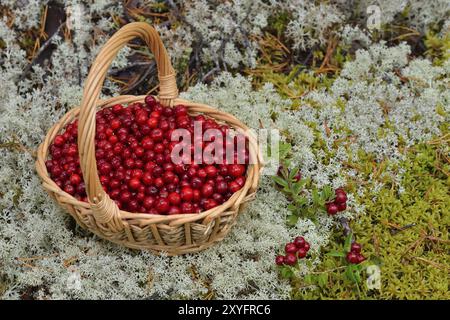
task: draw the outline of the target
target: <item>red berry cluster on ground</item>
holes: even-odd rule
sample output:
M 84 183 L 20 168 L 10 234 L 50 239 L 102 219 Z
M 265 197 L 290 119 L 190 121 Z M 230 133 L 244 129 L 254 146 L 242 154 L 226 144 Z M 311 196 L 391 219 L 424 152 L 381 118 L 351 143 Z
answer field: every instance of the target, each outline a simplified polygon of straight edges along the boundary
M 305 258 L 310 248 L 310 245 L 303 237 L 299 236 L 294 239 L 294 241 L 286 244 L 285 249 L 286 255 L 278 255 L 275 260 L 277 265 L 294 265 L 297 263 L 297 259 Z
M 333 202 L 329 203 L 326 204 L 326 209 L 328 214 L 330 215 L 334 215 L 338 213 L 339 212 L 346 210 L 347 206 L 346 201 L 347 203 L 347 197 L 346 193 L 343 189 L 339 188 L 335 190 L 335 198 Z
M 351 248 L 349 253 L 348 251 L 346 258 L 349 263 L 354 264 L 358 264 L 362 262 L 366 259 L 361 253 L 362 246 L 359 244 L 355 242 L 354 241 L 351 245 Z
M 131 104 L 127 107 L 119 104 L 98 111 L 96 115 L 96 135 L 95 140 L 97 167 L 101 183 L 104 189 L 120 208 L 132 212 L 140 212 L 156 214 L 171 214 L 200 212 L 214 208 L 229 199 L 231 195 L 241 189 L 246 181 L 245 175 L 248 162 L 248 140 L 243 152 L 244 164 L 238 164 L 238 152 L 234 149 L 237 139 L 226 139 L 225 135 L 229 134 L 230 128 L 202 115 L 190 116 L 185 106 L 179 105 L 172 108 L 162 106 L 151 96 L 147 96 L 144 104 L 138 103 Z M 45 162 L 51 177 L 59 187 L 79 200 L 87 201 L 84 183 L 80 167 L 77 144 L 78 121 L 77 120 L 66 126 L 65 131 L 56 136 L 50 148 L 50 159 Z M 227 162 L 225 152 L 220 155 L 212 154 L 214 159 L 197 158 L 194 163 L 194 120 L 202 123 L 203 134 L 207 129 L 218 129 L 223 135 L 223 149 L 233 142 L 234 157 L 232 162 Z M 183 142 L 171 142 L 171 136 L 174 130 L 180 128 L 187 129 L 191 134 L 191 141 L 187 146 L 191 151 L 191 164 L 173 164 L 171 156 L 171 152 L 176 145 Z M 201 136 L 199 142 L 203 152 L 215 139 L 204 139 Z

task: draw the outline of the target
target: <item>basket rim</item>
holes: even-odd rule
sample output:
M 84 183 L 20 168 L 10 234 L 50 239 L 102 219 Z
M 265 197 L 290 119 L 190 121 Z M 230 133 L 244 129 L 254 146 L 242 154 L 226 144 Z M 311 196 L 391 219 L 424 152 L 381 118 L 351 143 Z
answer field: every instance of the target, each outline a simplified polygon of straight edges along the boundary
M 200 220 L 204 220 L 202 224 L 206 224 L 220 214 L 230 209 L 237 203 L 239 204 L 245 198 L 254 197 L 259 181 L 260 174 L 263 168 L 263 163 L 258 144 L 253 137 L 243 133 L 254 142 L 250 144 L 249 149 L 252 148 L 257 160 L 255 164 L 249 164 L 246 173 L 247 178 L 243 187 L 232 195 L 229 199 L 222 204 L 209 210 L 198 213 L 186 213 L 170 215 L 165 215 L 135 212 L 130 212 L 123 210 L 119 210 L 121 220 L 131 224 L 143 226 L 151 224 L 156 224 L 167 223 L 171 226 L 181 225 L 187 223 L 194 223 Z M 44 188 L 49 189 L 58 194 L 62 195 L 66 198 L 64 202 L 89 209 L 92 203 L 79 200 L 67 193 L 58 186 L 50 176 L 45 165 L 48 155 L 50 145 L 56 135 L 70 122 L 78 118 L 81 106 L 73 107 L 73 108 L 66 113 L 49 129 L 43 141 L 38 148 L 36 164 L 36 170 L 38 174 L 43 181 Z M 172 106 L 183 104 L 194 111 L 188 110 L 189 114 L 204 113 L 195 111 L 195 108 L 207 109 L 209 112 L 204 115 L 213 118 L 222 115 L 232 119 L 233 122 L 222 121 L 241 131 L 249 128 L 233 115 L 205 104 L 191 101 L 186 99 L 176 98 Z M 100 110 L 116 104 L 130 104 L 138 102 L 142 103 L 147 95 L 122 95 L 104 99 L 98 99 L 96 109 Z M 159 97 L 151 95 L 158 101 L 160 101 Z M 236 123 L 241 126 L 236 128 Z

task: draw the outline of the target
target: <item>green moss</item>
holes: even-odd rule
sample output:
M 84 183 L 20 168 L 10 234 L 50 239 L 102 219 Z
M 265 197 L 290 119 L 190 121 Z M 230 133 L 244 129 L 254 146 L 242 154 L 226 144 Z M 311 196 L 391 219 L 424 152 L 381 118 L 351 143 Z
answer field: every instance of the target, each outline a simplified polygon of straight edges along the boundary
M 424 42 L 427 49 L 425 53 L 428 57 L 430 57 L 435 65 L 442 65 L 446 60 L 450 59 L 450 32 L 447 32 L 441 36 L 433 32 L 428 32 L 425 36 Z
M 399 165 L 405 170 L 402 181 L 405 190 L 401 193 L 387 177 L 383 182 L 385 186 L 375 193 L 372 185 L 368 185 L 366 194 L 356 200 L 366 206 L 366 214 L 354 221 L 351 226 L 357 239 L 363 246 L 364 254 L 370 258 L 367 264 L 379 264 L 381 271 L 381 289 L 368 291 L 364 279 L 358 288 L 346 278 L 342 270 L 343 262 L 336 258 L 325 256 L 316 273 L 327 273 L 327 282 L 321 285 L 316 284 L 315 290 L 308 290 L 308 279 L 296 279 L 293 283 L 293 297 L 299 299 L 331 298 L 336 299 L 450 299 L 449 284 L 450 259 L 448 254 L 450 246 L 449 234 L 450 220 L 450 179 L 447 175 L 450 170 L 450 162 L 440 155 L 448 149 L 448 141 L 441 138 L 429 143 L 421 143 L 408 151 L 407 159 Z M 372 156 L 360 152 L 359 164 L 355 164 L 357 170 L 368 176 L 376 167 L 381 180 L 381 172 L 391 165 L 388 161 L 376 164 Z M 336 250 L 342 241 L 342 230 L 336 230 L 332 244 L 327 250 Z M 395 228 L 409 226 L 402 231 Z

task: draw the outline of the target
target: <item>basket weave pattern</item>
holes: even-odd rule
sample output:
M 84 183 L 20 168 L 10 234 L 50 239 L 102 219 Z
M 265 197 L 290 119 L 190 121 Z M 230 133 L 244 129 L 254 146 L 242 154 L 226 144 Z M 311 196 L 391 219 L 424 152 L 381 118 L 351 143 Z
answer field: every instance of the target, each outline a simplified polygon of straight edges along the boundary
M 190 115 L 202 114 L 235 129 L 246 131 L 248 127 L 232 115 L 203 104 L 193 102 L 178 98 L 175 73 L 165 48 L 156 30 L 146 23 L 139 22 L 128 24 L 115 33 L 104 46 L 92 65 L 85 86 L 81 106 L 71 110 L 50 129 L 38 150 L 36 169 L 43 182 L 43 186 L 57 202 L 69 212 L 79 225 L 89 230 L 100 237 L 131 248 L 155 251 L 165 251 L 170 255 L 174 255 L 200 251 L 223 239 L 235 222 L 238 214 L 245 204 L 253 198 L 257 189 L 261 165 L 261 161 L 256 140 L 252 135 L 248 135 L 250 159 L 255 163 L 248 165 L 246 184 L 224 203 L 210 210 L 194 214 L 159 215 L 121 211 L 103 190 L 98 176 L 95 155 L 95 117 L 97 110 L 119 104 L 143 103 L 145 96 L 120 96 L 105 100 L 99 100 L 99 95 L 109 67 L 119 50 L 134 38 L 140 38 L 144 40 L 154 55 L 158 68 L 158 77 L 160 82 L 158 99 L 164 106 L 185 105 Z M 75 119 L 78 119 L 78 143 L 80 162 L 89 202 L 82 202 L 62 190 L 50 177 L 45 165 L 49 152 L 49 147 L 57 134 Z

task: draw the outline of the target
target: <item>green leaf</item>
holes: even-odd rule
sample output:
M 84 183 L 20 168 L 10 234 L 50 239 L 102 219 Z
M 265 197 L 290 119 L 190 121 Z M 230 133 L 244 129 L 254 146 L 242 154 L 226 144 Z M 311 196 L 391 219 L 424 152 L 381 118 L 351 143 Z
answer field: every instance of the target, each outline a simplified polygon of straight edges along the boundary
M 332 188 L 328 185 L 324 187 L 321 192 L 321 198 L 326 202 L 331 201 L 334 194 Z
M 287 187 L 288 185 L 287 181 L 278 176 L 272 176 L 272 179 L 278 184 L 284 187 Z
M 314 188 L 312 191 L 312 198 L 313 204 L 317 206 L 319 203 L 320 197 L 318 192 L 317 189 Z
M 301 182 L 296 182 L 292 183 L 292 188 L 293 194 L 298 195 L 302 189 L 303 185 Z
M 290 279 L 294 274 L 292 270 L 289 266 L 282 266 L 280 269 L 281 276 L 286 279 Z
M 299 168 L 298 167 L 294 167 L 291 171 L 290 169 L 289 176 L 289 180 L 291 180 L 291 182 L 299 171 Z
M 304 276 L 304 282 L 309 285 L 315 284 L 314 283 L 314 279 L 312 275 L 310 274 L 308 274 Z
M 297 206 L 303 206 L 307 204 L 307 198 L 300 196 L 296 196 L 295 198 L 294 196 L 295 203 L 296 201 Z
M 347 277 L 351 282 L 360 283 L 361 281 L 360 269 L 358 268 L 359 266 L 357 265 L 351 264 L 347 266 L 345 273 Z
M 294 226 L 296 225 L 298 220 L 298 216 L 292 214 L 287 217 L 287 224 L 290 226 Z
M 350 252 L 351 244 L 352 244 L 353 234 L 351 231 L 346 238 L 345 240 L 344 247 L 344 252 Z
M 353 269 L 352 266 L 354 265 L 348 265 L 346 269 L 345 270 L 345 274 L 348 280 L 350 280 L 352 282 L 357 282 L 354 280 L 356 280 L 353 273 Z
M 322 273 L 318 275 L 317 278 L 318 285 L 321 287 L 325 287 L 328 283 L 328 273 Z
M 335 251 L 329 251 L 331 252 L 327 253 L 327 256 L 336 257 L 344 257 L 347 255 L 343 252 Z
M 280 143 L 279 148 L 279 154 L 280 158 L 286 158 L 289 154 L 291 150 L 291 145 L 288 143 Z

